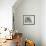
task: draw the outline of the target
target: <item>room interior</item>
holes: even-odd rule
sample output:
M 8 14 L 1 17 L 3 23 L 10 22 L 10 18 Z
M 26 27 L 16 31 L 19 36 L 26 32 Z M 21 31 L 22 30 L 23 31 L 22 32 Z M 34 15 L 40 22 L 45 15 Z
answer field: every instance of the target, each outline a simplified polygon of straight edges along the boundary
M 1 0 L 0 3 L 0 46 L 46 46 L 46 35 L 45 37 L 46 33 L 46 27 L 45 29 L 46 25 L 46 17 L 45 19 L 46 15 L 45 11 L 46 13 L 46 7 L 45 2 L 46 4 L 45 0 L 40 1 L 42 0 L 14 0 L 10 1 L 12 0 L 6 0 L 8 1 L 4 0 L 5 1 Z M 43 6 L 44 6 L 44 7 L 43 8 Z M 3 14 L 2 15 L 2 13 L 3 13 Z M 43 32 L 43 30 L 44 30 L 44 31 Z

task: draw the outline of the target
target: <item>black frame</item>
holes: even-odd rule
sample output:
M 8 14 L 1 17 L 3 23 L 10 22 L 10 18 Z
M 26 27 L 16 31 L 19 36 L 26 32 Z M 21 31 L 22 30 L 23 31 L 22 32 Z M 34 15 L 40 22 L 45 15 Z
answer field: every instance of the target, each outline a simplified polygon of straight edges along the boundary
M 23 25 L 35 25 L 35 15 L 23 15 Z M 28 17 L 33 16 L 34 18 L 34 23 L 32 24 L 25 24 L 24 21 L 24 17 L 26 16 L 30 16 Z

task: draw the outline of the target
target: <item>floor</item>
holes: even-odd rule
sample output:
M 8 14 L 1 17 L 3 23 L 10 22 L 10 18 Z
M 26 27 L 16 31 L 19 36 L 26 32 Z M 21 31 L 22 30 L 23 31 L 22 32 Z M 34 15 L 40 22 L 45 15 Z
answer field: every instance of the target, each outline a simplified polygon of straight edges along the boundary
M 6 42 L 2 43 L 0 46 L 16 46 L 15 41 L 15 39 L 11 40 L 6 40 Z

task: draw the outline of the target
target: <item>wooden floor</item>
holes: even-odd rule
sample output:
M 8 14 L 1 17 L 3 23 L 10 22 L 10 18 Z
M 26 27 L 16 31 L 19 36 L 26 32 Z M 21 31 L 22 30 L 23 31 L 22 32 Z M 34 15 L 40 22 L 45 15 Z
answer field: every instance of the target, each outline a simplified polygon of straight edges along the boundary
M 6 40 L 6 42 L 2 43 L 0 46 L 16 46 L 15 43 L 15 39 L 11 40 Z

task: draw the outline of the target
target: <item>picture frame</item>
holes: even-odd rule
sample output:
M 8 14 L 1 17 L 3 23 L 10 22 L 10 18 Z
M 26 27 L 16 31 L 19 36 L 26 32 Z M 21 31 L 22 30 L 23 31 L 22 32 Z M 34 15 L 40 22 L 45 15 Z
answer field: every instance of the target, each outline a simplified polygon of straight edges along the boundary
M 23 15 L 23 24 L 26 25 L 35 25 L 35 15 Z

